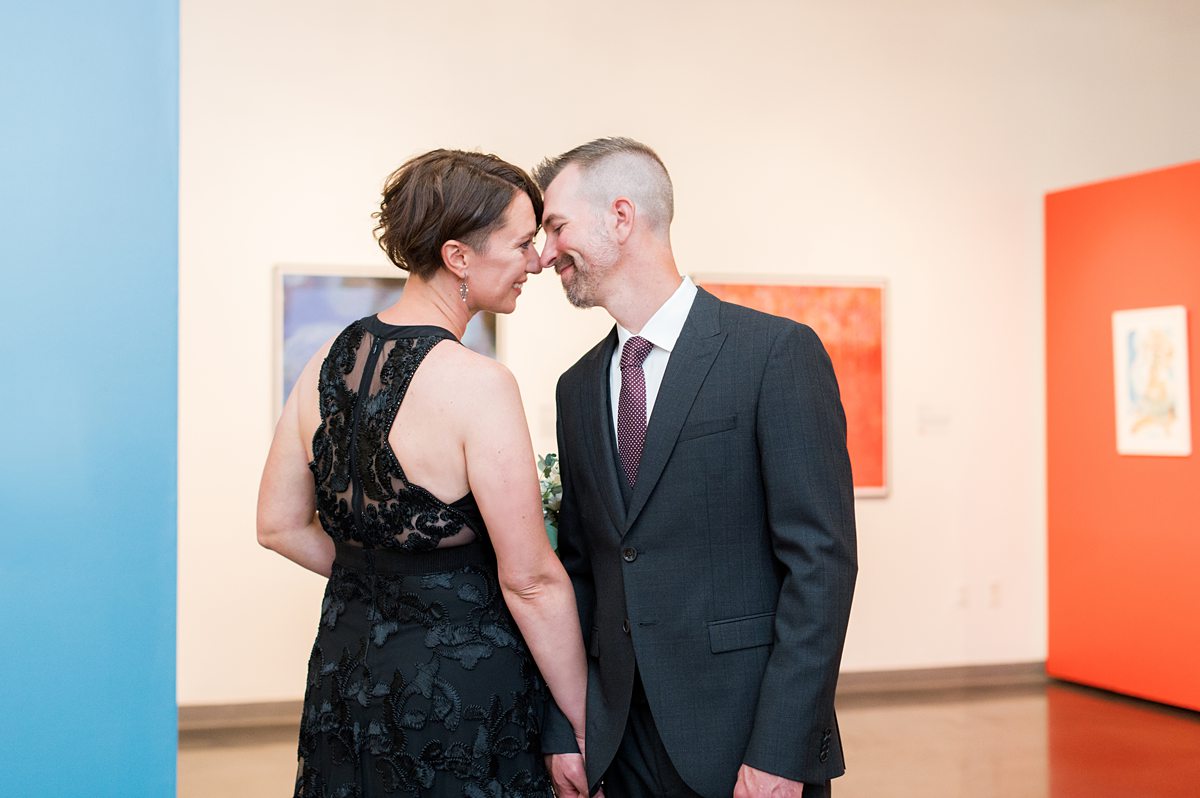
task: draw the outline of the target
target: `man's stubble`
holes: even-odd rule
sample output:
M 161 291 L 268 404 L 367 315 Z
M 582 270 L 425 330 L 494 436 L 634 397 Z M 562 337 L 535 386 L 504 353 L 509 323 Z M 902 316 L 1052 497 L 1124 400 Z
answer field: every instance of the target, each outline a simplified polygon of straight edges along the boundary
M 597 306 L 601 280 L 612 268 L 619 256 L 619 247 L 600 229 L 594 231 L 588 242 L 588 254 L 585 260 L 582 251 L 576 256 L 561 254 L 559 259 L 568 258 L 573 268 L 573 273 L 568 281 L 563 280 L 563 288 L 569 303 L 578 308 L 585 309 Z

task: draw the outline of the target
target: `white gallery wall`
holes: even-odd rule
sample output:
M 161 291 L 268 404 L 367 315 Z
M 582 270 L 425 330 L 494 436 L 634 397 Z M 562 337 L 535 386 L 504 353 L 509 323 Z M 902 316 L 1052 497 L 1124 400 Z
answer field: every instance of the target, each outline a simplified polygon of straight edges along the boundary
M 676 184 L 675 251 L 683 271 L 887 279 L 887 365 L 891 495 L 858 501 L 860 577 L 844 661 L 847 671 L 1044 660 L 1046 631 L 1042 195 L 1050 189 L 1200 158 L 1200 8 L 1195 2 L 1069 0 L 797 2 L 452 2 L 269 0 L 182 0 L 181 37 L 179 604 L 178 698 L 182 705 L 299 699 L 324 581 L 256 545 L 253 528 L 257 482 L 272 430 L 272 267 L 278 263 L 385 268 L 369 219 L 385 176 L 408 157 L 437 146 L 481 148 L 525 166 L 600 135 L 630 135 L 658 148 Z M 553 450 L 553 388 L 558 375 L 608 330 L 603 312 L 570 309 L 552 273 L 532 278 L 516 314 L 501 320 L 501 355 L 520 381 L 538 452 Z

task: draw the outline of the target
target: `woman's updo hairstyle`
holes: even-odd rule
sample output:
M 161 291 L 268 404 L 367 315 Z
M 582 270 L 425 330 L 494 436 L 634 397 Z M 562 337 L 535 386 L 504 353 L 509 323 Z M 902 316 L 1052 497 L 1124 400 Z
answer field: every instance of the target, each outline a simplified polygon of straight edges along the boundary
M 442 266 L 441 247 L 447 240 L 459 240 L 482 254 L 492 231 L 503 225 L 505 211 L 518 190 L 531 199 L 537 225 L 541 223 L 543 204 L 540 191 L 527 172 L 491 154 L 439 149 L 409 160 L 388 177 L 385 185 L 380 210 L 372 216 L 379 221 L 374 232 L 380 246 L 396 266 L 424 279 L 432 277 Z

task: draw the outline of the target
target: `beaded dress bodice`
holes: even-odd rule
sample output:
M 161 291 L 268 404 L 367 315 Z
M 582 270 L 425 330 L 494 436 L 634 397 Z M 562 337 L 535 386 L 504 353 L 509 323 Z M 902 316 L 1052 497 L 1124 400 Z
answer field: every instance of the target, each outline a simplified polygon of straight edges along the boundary
M 321 423 L 314 434 L 312 470 L 316 483 L 317 508 L 323 528 L 336 542 L 357 544 L 369 548 L 395 548 L 416 552 L 470 543 L 485 532 L 478 508 L 470 494 L 449 505 L 408 480 L 387 438 L 416 370 L 432 349 L 443 340 L 456 340 L 450 332 L 434 326 L 391 326 L 372 316 L 352 323 L 337 337 L 321 367 L 319 385 Z

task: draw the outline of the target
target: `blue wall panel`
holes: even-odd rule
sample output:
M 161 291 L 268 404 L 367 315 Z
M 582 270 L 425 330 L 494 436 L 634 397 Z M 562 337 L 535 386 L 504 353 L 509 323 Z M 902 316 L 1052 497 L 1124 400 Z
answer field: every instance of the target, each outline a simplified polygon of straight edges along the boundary
M 178 71 L 178 1 L 6 3 L 0 34 L 0 404 L 0 708 L 0 794 L 7 796 L 174 796 L 175 787 L 176 714 L 175 701 Z

